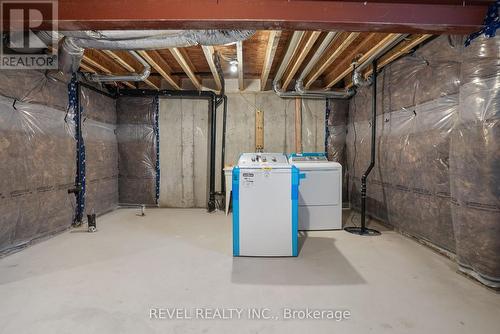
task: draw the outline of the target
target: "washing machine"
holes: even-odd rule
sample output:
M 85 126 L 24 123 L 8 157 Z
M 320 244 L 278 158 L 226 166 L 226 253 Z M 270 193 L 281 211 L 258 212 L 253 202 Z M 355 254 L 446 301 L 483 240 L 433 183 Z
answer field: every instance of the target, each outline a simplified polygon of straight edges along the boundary
M 297 168 L 289 164 L 287 156 L 281 153 L 246 153 L 241 155 L 237 165 L 232 171 L 233 228 L 233 256 L 298 256 L 298 200 L 299 172 Z
M 298 214 L 299 220 L 299 230 L 333 230 L 342 228 L 342 167 L 339 163 L 329 161 L 324 153 L 297 153 L 289 155 L 289 163 L 301 170 L 299 172 L 305 176 L 301 181 L 301 185 L 299 191 L 299 210 Z

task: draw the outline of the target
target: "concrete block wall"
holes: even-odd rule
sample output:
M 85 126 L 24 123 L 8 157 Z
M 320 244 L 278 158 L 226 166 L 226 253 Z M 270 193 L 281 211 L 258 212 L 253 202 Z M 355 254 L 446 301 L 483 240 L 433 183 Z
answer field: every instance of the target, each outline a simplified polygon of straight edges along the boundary
M 207 204 L 208 180 L 209 139 L 210 135 L 209 126 L 209 101 L 205 100 L 181 99 L 160 99 L 159 127 L 160 133 L 160 189 L 159 206 L 164 207 L 188 207 L 205 208 Z
M 291 153 L 295 151 L 295 99 L 283 99 L 271 92 L 252 92 L 250 93 L 228 93 L 228 106 L 226 148 L 226 164 L 235 164 L 242 152 L 255 152 L 255 113 L 257 109 L 264 112 L 264 151 Z M 303 100 L 302 115 L 302 143 L 304 152 L 325 152 L 325 100 Z M 219 130 L 222 123 L 219 112 L 217 125 Z

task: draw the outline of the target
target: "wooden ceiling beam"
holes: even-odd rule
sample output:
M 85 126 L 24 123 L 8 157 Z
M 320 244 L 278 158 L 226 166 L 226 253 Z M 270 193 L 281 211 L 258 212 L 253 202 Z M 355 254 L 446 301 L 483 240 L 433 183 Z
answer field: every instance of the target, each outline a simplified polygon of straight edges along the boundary
M 403 41 L 395 48 L 389 52 L 384 56 L 380 59 L 377 65 L 378 69 L 380 69 L 394 61 L 399 58 L 411 52 L 414 48 L 427 40 L 434 35 L 428 34 L 423 35 L 413 35 L 408 39 Z M 370 65 L 370 68 L 364 73 L 364 77 L 367 78 L 374 72 Z
M 277 30 L 272 30 L 274 31 L 270 31 L 266 51 L 262 72 L 260 80 L 261 84 L 260 85 L 260 90 L 264 92 L 273 62 L 274 58 L 281 36 L 281 31 Z
M 299 43 L 298 51 L 298 55 L 293 61 L 289 70 L 285 75 L 285 79 L 282 85 L 282 90 L 286 91 L 287 88 L 310 51 L 319 37 L 321 33 L 320 31 L 314 31 L 312 32 L 308 32 L 303 35 L 301 43 Z
M 173 56 L 187 75 L 197 90 L 202 90 L 202 85 L 199 78 L 195 74 L 194 67 L 189 58 L 183 49 L 177 48 L 170 48 L 169 50 Z
M 110 50 L 102 50 L 103 53 L 109 57 L 115 62 L 128 71 L 132 73 L 136 73 L 136 69 L 121 57 L 114 52 Z M 145 78 L 144 82 L 149 86 L 154 89 L 159 90 L 160 88 L 154 83 L 150 80 Z
M 181 90 L 180 84 L 180 80 L 170 74 L 172 71 L 168 65 L 161 56 L 156 50 L 152 50 L 148 51 L 138 51 L 139 55 L 141 55 L 169 84 L 176 90 Z
M 305 88 L 309 89 L 310 87 L 327 68 L 337 59 L 354 40 L 358 37 L 360 33 L 354 32 L 349 34 L 346 38 L 342 40 L 338 46 L 336 46 L 336 42 L 340 39 L 342 34 L 337 34 L 332 44 L 335 46 L 326 55 L 319 63 L 311 72 L 305 81 Z
M 329 89 L 339 82 L 350 73 L 353 71 L 352 61 L 362 50 L 370 41 L 370 37 L 368 37 L 348 54 L 340 65 L 339 68 L 328 74 L 325 79 L 325 89 Z M 387 34 L 384 38 L 373 47 L 367 51 L 362 54 L 362 56 L 356 61 L 360 64 L 362 64 L 375 55 L 378 51 L 388 47 L 393 43 L 399 38 L 401 37 L 401 34 Z M 370 35 L 374 37 L 374 34 Z
M 243 42 L 239 40 L 236 44 L 237 53 L 238 69 L 238 86 L 240 91 L 244 91 L 244 74 L 243 53 Z
M 215 51 L 213 46 L 202 46 L 202 49 L 211 72 L 218 91 L 221 91 L 222 87 L 222 84 L 215 64 L 214 57 Z
M 82 60 L 92 67 L 97 69 L 102 72 L 108 74 L 112 74 L 112 71 L 110 70 L 106 67 L 102 65 L 88 56 L 84 54 Z
M 93 68 L 88 65 L 84 64 L 86 63 L 81 62 L 80 65 L 80 69 L 82 69 L 87 72 L 92 73 L 96 73 L 96 72 Z

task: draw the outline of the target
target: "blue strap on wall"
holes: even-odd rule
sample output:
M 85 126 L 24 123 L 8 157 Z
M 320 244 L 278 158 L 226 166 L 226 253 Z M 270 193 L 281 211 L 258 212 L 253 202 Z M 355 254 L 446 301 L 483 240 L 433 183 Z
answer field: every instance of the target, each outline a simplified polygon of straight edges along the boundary
M 292 211 L 292 256 L 298 256 L 298 208 L 299 188 L 299 184 L 302 177 L 298 168 L 292 165 L 292 171 L 291 176 L 292 180 L 291 184 L 292 190 L 291 188 Z
M 496 0 L 495 3 L 491 4 L 488 10 L 487 15 L 483 23 L 484 27 L 479 31 L 472 34 L 467 38 L 465 42 L 465 46 L 469 46 L 473 40 L 477 38 L 483 34 L 490 39 L 496 35 L 496 30 L 500 28 L 500 18 L 499 14 L 500 8 L 500 0 Z
M 79 97 L 79 83 L 76 74 L 73 75 L 68 85 L 68 97 L 69 99 L 68 108 L 74 112 L 73 118 L 75 125 L 76 155 L 77 172 L 75 178 L 75 184 L 78 190 L 75 194 L 76 198 L 76 204 L 75 217 L 73 223 L 78 224 L 82 222 L 85 206 L 86 177 L 85 175 L 86 157 L 85 150 L 86 152 L 82 131 L 82 119 L 84 111 L 80 104 Z
M 239 256 L 239 248 L 240 250 L 239 243 L 239 189 L 240 171 L 239 167 L 234 167 L 232 173 L 232 196 L 233 218 L 233 256 Z
M 154 130 L 155 138 L 156 154 L 155 171 L 156 169 L 155 187 L 155 191 L 156 205 L 159 201 L 160 191 L 160 162 L 159 158 L 160 154 L 160 149 L 159 126 L 159 97 L 156 95 L 153 101 L 154 108 Z
M 327 152 L 328 152 L 328 140 L 330 135 L 329 124 L 329 118 L 331 110 L 330 108 L 330 104 L 328 99 L 326 99 L 325 118 L 325 140 L 324 151 Z

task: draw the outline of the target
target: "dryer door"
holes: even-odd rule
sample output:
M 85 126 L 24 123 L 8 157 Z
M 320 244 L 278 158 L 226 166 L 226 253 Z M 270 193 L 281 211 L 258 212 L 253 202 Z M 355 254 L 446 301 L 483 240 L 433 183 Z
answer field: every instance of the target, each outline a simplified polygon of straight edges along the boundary
M 303 206 L 305 205 L 309 206 L 320 205 L 340 205 L 341 174 L 341 170 L 301 170 L 301 172 L 306 174 L 305 178 L 301 179 L 299 189 L 299 205 Z

